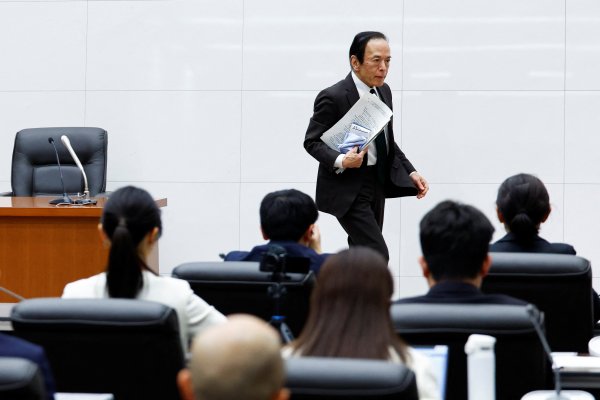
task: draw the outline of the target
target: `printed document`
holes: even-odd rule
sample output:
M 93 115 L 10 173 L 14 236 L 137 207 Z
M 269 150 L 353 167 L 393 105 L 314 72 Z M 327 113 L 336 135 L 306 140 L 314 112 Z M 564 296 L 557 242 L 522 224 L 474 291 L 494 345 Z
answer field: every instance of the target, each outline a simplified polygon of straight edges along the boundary
M 390 120 L 393 114 L 392 110 L 376 96 L 370 95 L 363 95 L 351 108 L 336 124 L 322 135 L 321 139 L 327 146 L 336 151 L 339 151 L 339 145 L 343 143 L 347 133 L 357 131 L 357 127 L 362 127 L 364 131 L 372 132 L 367 140 L 360 148 L 361 151 L 372 142 L 383 130 L 386 125 Z

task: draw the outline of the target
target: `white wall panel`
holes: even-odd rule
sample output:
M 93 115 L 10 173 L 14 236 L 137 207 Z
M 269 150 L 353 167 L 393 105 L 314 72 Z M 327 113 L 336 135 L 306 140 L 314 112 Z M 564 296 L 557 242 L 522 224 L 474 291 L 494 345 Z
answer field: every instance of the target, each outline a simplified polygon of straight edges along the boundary
M 416 167 L 431 183 L 431 193 L 424 199 L 388 200 L 384 232 L 391 254 L 390 266 L 399 296 L 417 295 L 427 290 L 416 260 L 420 253 L 417 222 L 440 200 L 451 197 L 479 207 L 495 223 L 497 239 L 503 231 L 493 212 L 497 186 L 508 176 L 522 171 L 537 174 L 549 187 L 553 211 L 541 234 L 550 241 L 566 241 L 595 263 L 600 256 L 592 231 L 599 214 L 595 201 L 600 183 L 599 155 L 600 103 L 600 4 L 591 0 L 508 0 L 501 3 L 475 0 L 386 0 L 371 8 L 356 0 L 315 1 L 240 0 L 0 1 L 0 48 L 4 62 L 0 65 L 1 149 L 0 185 L 9 186 L 13 134 L 24 127 L 81 125 L 105 127 L 109 132 L 109 189 L 133 182 L 169 199 L 169 205 L 164 211 L 165 235 L 161 240 L 161 273 L 184 261 L 216 259 L 219 252 L 259 244 L 258 205 L 266 192 L 293 186 L 314 196 L 317 163 L 301 146 L 317 92 L 343 78 L 349 71 L 347 51 L 353 36 L 360 30 L 381 30 L 389 36 L 393 59 L 387 81 L 394 90 L 396 140 Z M 345 234 L 333 216 L 319 216 L 325 252 L 347 247 Z
M 566 95 L 565 122 L 565 180 L 569 183 L 600 183 L 600 177 L 600 135 L 600 91 L 567 91 Z
M 332 85 L 349 73 L 348 51 L 354 35 L 359 31 L 374 30 L 386 33 L 390 41 L 392 60 L 392 67 L 387 81 L 394 88 L 401 88 L 402 20 L 403 1 L 393 0 L 378 1 L 377 7 L 365 7 L 365 3 L 357 0 L 343 1 L 295 0 L 286 1 L 266 0 L 254 0 L 244 2 L 244 89 L 253 90 L 319 90 Z
M 231 183 L 183 183 L 161 182 L 113 182 L 109 188 L 111 190 L 130 184 L 146 189 L 156 198 L 168 197 L 168 205 L 162 209 L 163 234 L 160 240 L 159 261 L 161 274 L 169 274 L 173 268 L 182 263 L 193 261 L 214 261 L 219 260 L 219 253 L 235 247 L 238 241 L 239 223 L 238 205 L 240 201 L 239 194 L 239 185 Z
M 147 1 L 121 1 L 89 2 L 88 60 L 87 75 L 88 90 L 237 90 L 241 88 L 242 56 L 242 2 L 233 0 L 212 1 L 204 0 L 178 0 L 165 2 Z
M 197 182 L 239 182 L 240 148 L 240 92 L 144 91 L 88 92 L 86 125 L 105 127 L 109 133 L 109 179 L 120 181 Z M 230 107 L 236 111 L 231 115 Z
M 2 113 L 0 120 L 0 179 L 8 183 L 0 187 L 0 192 L 10 191 L 10 182 L 12 155 L 15 136 L 18 131 L 28 128 L 60 126 L 82 126 L 84 122 L 85 93 L 83 91 L 65 92 L 0 92 L 0 109 Z
M 243 122 L 241 144 L 242 153 L 241 158 L 242 167 L 241 171 L 242 181 L 281 182 L 312 182 L 316 181 L 318 162 L 303 149 L 303 141 L 312 111 L 312 103 L 317 93 L 308 91 L 244 91 L 242 99 L 242 114 Z
M 2 63 L 0 63 L 0 90 L 20 91 L 65 90 L 85 90 L 86 32 L 86 4 L 82 2 L 0 2 L 0 50 L 2 54 Z
M 598 73 L 600 66 L 600 26 L 600 3 L 594 0 L 568 0 L 566 10 L 566 90 L 600 90 L 600 77 Z
M 542 180 L 557 182 L 562 180 L 564 164 L 563 105 L 564 97 L 563 92 L 528 92 L 524 91 L 476 92 L 411 92 L 404 92 L 402 115 L 402 145 L 406 154 L 419 160 L 426 160 L 427 177 L 434 183 L 458 182 L 485 183 L 492 181 L 498 182 L 515 173 L 524 172 L 538 174 Z
M 566 241 L 574 246 L 578 255 L 591 260 L 594 276 L 600 277 L 600 240 L 596 232 L 600 222 L 600 214 L 597 210 L 600 196 L 600 184 L 570 184 L 565 186 L 565 237 Z
M 404 55 L 404 90 L 521 90 L 562 89 L 564 84 L 564 21 L 565 9 L 564 0 L 531 0 L 527 1 L 513 0 L 494 2 L 474 0 L 435 0 L 429 1 L 405 0 Z
M 393 299 L 410 297 L 423 295 L 429 290 L 427 282 L 425 278 L 421 276 L 416 277 L 408 276 L 402 276 L 398 277 L 394 277 L 396 284 L 396 292 Z

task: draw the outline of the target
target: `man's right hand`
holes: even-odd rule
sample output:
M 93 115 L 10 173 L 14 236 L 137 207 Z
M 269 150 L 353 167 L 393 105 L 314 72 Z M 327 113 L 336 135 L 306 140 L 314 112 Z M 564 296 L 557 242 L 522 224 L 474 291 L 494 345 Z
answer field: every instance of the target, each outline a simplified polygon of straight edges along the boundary
M 342 163 L 342 168 L 358 168 L 362 165 L 363 159 L 367 152 L 367 148 L 363 149 L 362 151 L 358 152 L 358 146 L 352 149 L 345 154 Z

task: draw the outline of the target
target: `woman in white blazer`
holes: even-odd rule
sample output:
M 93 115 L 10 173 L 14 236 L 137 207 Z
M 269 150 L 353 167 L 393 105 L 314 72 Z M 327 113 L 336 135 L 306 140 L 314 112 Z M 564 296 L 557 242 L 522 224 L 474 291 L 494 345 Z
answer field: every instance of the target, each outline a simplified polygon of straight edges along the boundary
M 162 227 L 159 209 L 148 192 L 142 189 L 131 186 L 127 186 L 112 193 L 104 208 L 99 229 L 104 240 L 110 247 L 107 269 L 103 273 L 67 284 L 63 292 L 62 298 L 124 298 L 154 301 L 170 306 L 177 312 L 183 349 L 187 351 L 191 337 L 209 325 L 225 322 L 226 317 L 199 297 L 195 295 L 186 281 L 169 277 L 163 277 L 158 275 L 147 266 L 147 258 L 161 233 Z

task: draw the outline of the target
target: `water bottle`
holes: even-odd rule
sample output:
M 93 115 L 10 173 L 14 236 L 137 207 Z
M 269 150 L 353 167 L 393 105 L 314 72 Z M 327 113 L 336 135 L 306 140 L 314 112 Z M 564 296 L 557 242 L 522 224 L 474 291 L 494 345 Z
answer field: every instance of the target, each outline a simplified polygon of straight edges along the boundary
M 496 338 L 487 335 L 473 334 L 469 336 L 465 346 L 465 353 L 467 354 L 468 400 L 495 400 L 495 356 L 494 349 Z

